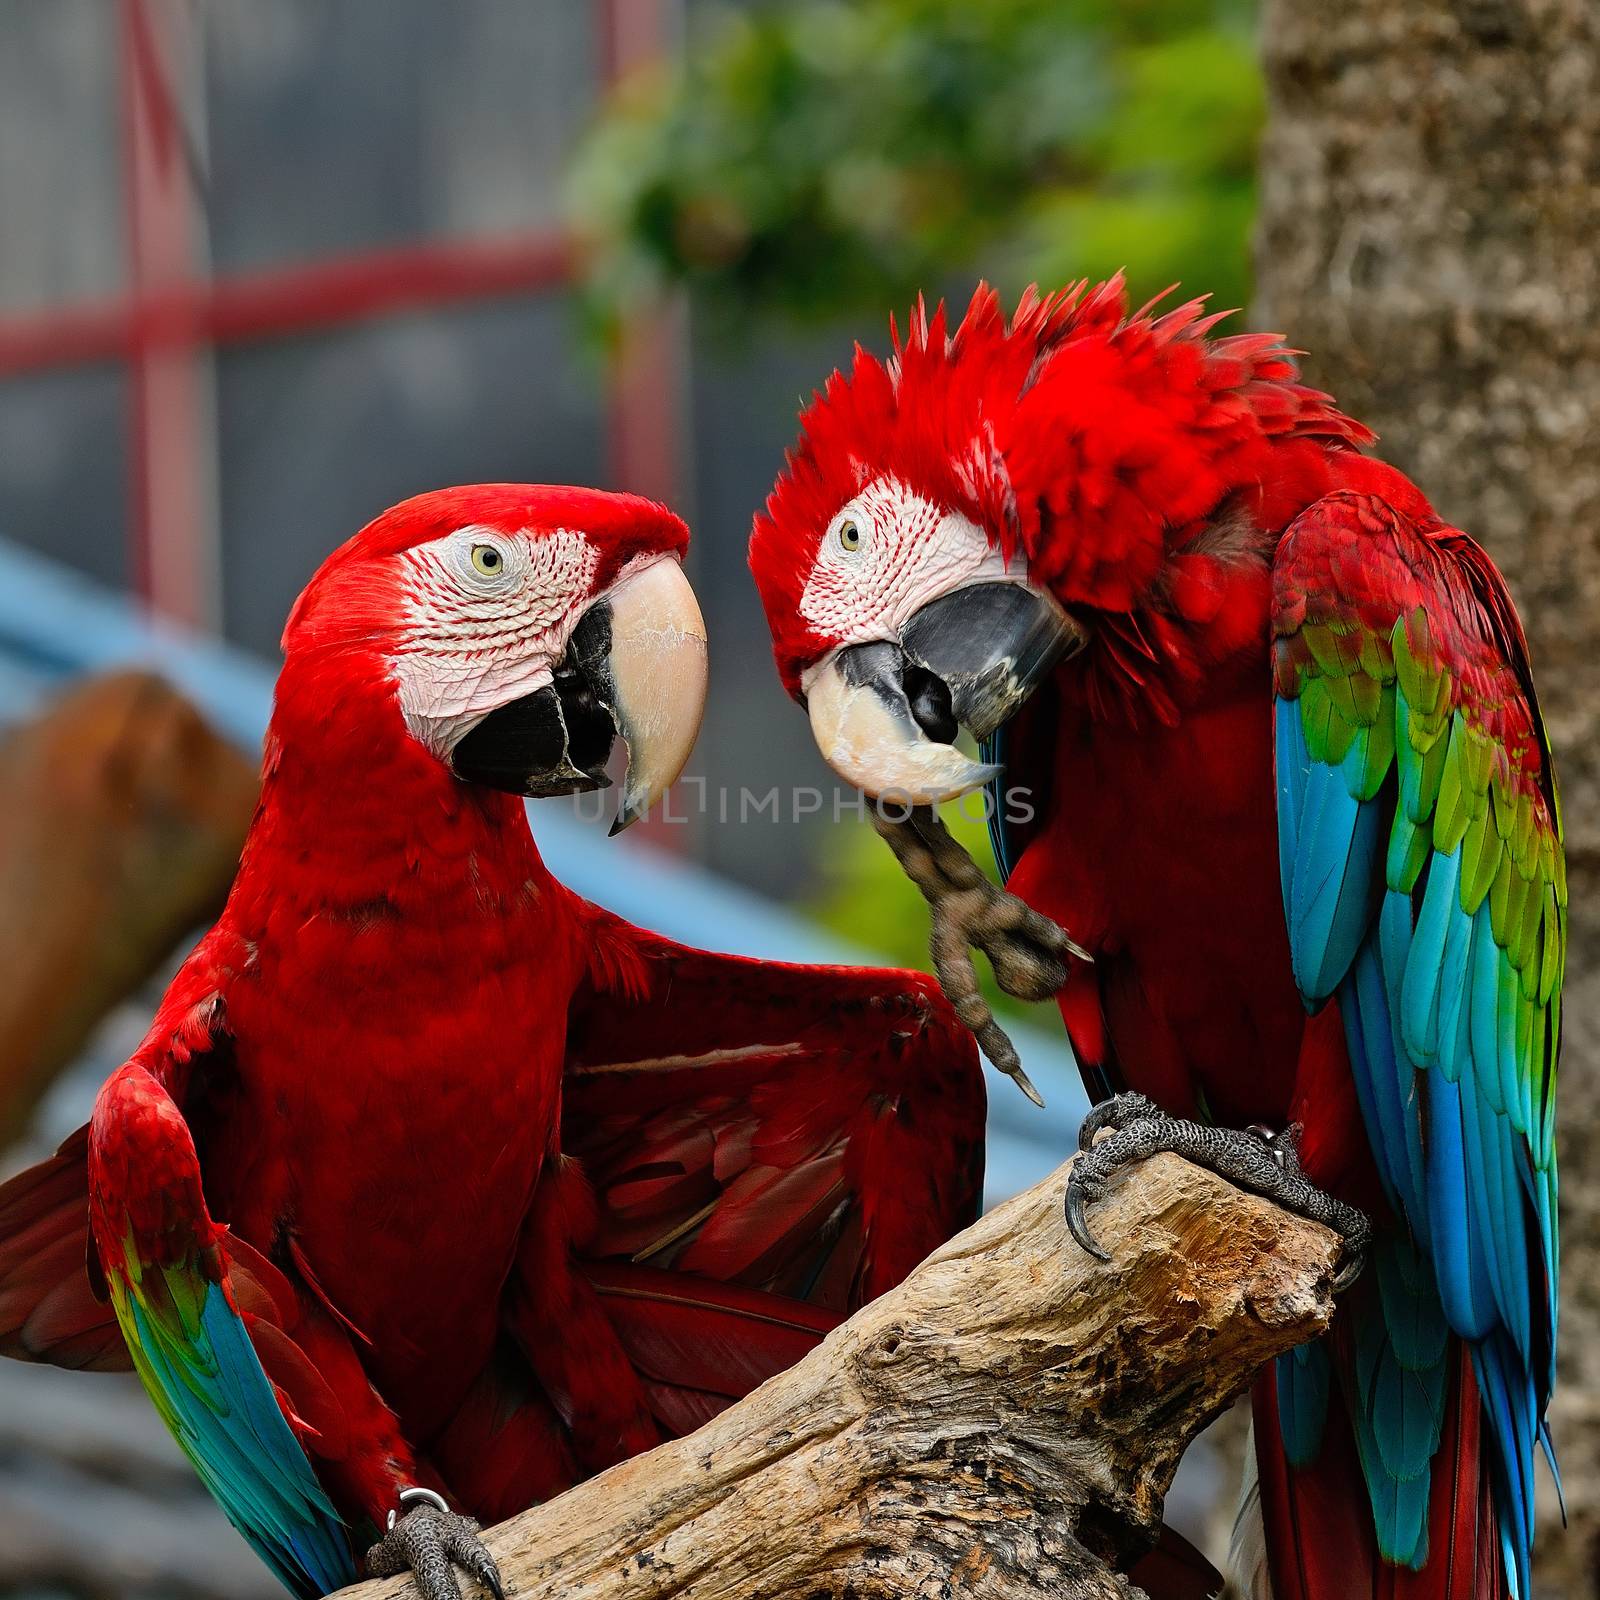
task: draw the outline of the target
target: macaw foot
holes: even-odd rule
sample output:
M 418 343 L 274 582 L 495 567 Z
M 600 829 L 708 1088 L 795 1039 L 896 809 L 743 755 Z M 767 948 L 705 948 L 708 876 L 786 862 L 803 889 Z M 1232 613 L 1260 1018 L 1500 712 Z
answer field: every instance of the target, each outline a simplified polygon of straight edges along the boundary
M 410 1488 L 400 1491 L 401 1514 L 390 1512 L 388 1532 L 366 1555 L 366 1570 L 369 1577 L 388 1577 L 410 1572 L 423 1600 L 462 1600 L 453 1567 L 459 1566 L 492 1593 L 496 1600 L 506 1600 L 496 1561 L 481 1541 L 479 1524 L 475 1520 L 450 1512 L 441 1497 L 428 1490 Z
M 1333 1286 L 1336 1292 L 1345 1290 L 1360 1274 L 1371 1237 L 1371 1222 L 1364 1212 L 1315 1187 L 1303 1174 L 1298 1155 L 1301 1127 L 1296 1123 L 1274 1135 L 1262 1128 L 1232 1130 L 1172 1117 L 1145 1095 L 1123 1092 L 1093 1108 L 1080 1127 L 1078 1155 L 1068 1180 L 1065 1209 L 1069 1231 L 1083 1250 L 1100 1260 L 1109 1259 L 1089 1231 L 1084 1208 L 1105 1194 L 1111 1177 L 1123 1166 L 1161 1152 L 1175 1153 L 1251 1192 L 1334 1230 L 1344 1242 L 1344 1259 Z
M 1036 1105 L 1045 1104 L 1022 1068 L 1018 1054 L 980 992 L 971 952 L 976 947 L 987 955 L 1001 989 L 1017 998 L 1036 1002 L 1051 998 L 1066 982 L 1068 954 L 1091 958 L 1055 923 L 989 880 L 931 807 L 916 807 L 901 821 L 873 809 L 874 826 L 894 852 L 904 872 L 924 895 L 932 911 L 931 953 L 935 972 L 952 1007 L 994 1066 L 1010 1076 Z

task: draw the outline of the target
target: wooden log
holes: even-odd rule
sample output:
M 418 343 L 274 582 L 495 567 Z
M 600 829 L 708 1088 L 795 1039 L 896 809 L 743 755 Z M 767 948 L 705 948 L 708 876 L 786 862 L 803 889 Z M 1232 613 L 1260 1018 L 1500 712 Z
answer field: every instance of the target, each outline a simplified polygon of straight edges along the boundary
M 860 1312 L 803 1360 L 691 1435 L 627 1462 L 503 1524 L 486 1536 L 515 1600 L 667 1600 L 754 1600 L 758 1597 L 1053 1596 L 1125 1600 L 1138 1592 L 1121 1573 L 1155 1538 L 1165 1492 L 1183 1450 L 1272 1357 L 1326 1329 L 1339 1247 L 1332 1235 L 1169 1155 L 1127 1172 L 1090 1216 L 1111 1263 L 1093 1261 L 1067 1238 L 1062 1212 L 1066 1168 L 999 1208 L 935 1253 L 904 1284 Z M 346 1589 L 347 1600 L 396 1600 L 413 1592 L 405 1578 Z
M 178 940 L 214 916 L 225 897 L 257 794 L 256 765 L 213 732 L 189 703 L 163 680 L 145 672 L 125 671 L 80 682 L 36 720 L 11 731 L 0 746 L 0 1034 L 0 1148 L 20 1132 L 35 1101 L 58 1069 L 75 1057 L 104 1013 L 149 978 L 171 954 Z

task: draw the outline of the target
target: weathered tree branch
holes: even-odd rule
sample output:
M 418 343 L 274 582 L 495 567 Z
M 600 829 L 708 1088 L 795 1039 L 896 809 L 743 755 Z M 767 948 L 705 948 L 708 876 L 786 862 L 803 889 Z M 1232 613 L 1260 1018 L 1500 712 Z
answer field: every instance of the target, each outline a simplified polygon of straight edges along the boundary
M 1165 1491 L 1184 1448 L 1271 1357 L 1320 1333 L 1331 1316 L 1335 1237 L 1169 1155 L 1132 1170 L 1090 1215 L 1111 1264 L 1094 1262 L 1068 1240 L 1061 1211 L 1066 1168 L 994 1211 L 932 1256 L 901 1286 L 862 1311 L 806 1358 L 689 1437 L 658 1448 L 500 1526 L 487 1539 L 517 1600 L 635 1600 L 937 1595 L 1125 1597 L 1138 1593 L 1117 1571 L 1155 1538 Z M 390 1600 L 408 1593 L 408 1579 L 345 1590 L 361 1600 Z

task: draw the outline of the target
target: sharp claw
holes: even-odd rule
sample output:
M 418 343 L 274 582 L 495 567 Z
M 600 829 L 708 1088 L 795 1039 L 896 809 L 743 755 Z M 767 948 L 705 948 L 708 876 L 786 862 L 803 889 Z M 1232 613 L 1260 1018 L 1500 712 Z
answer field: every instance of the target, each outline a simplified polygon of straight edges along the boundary
M 433 1492 L 412 1488 L 401 1492 L 401 1514 L 391 1514 L 389 1531 L 366 1555 L 369 1576 L 389 1576 L 409 1571 L 423 1600 L 461 1600 L 461 1589 L 454 1573 L 458 1567 L 491 1591 L 497 1600 L 505 1600 L 505 1589 L 493 1557 L 481 1542 L 479 1525 L 471 1519 L 442 1509 L 443 1501 Z
M 1026 1097 L 1041 1109 L 1046 1103 L 1021 1067 L 1016 1051 L 981 999 L 972 957 L 973 948 L 984 949 L 1003 989 L 1020 998 L 1038 1001 L 1057 993 L 1067 977 L 1064 965 L 1057 959 L 1063 951 L 1088 956 L 1059 926 L 992 882 L 950 834 L 934 808 L 917 807 L 904 818 L 887 818 L 874 807 L 871 822 L 932 908 L 931 948 L 935 973 L 961 1019 L 995 1067 L 1012 1077 Z
M 1009 1037 L 991 1017 L 980 1025 L 972 1028 L 978 1044 L 995 1068 L 1010 1077 L 1024 1095 L 1040 1109 L 1045 1109 L 1045 1101 L 1022 1066 L 1017 1052 Z
M 1335 1295 L 1343 1294 L 1358 1280 L 1365 1266 L 1365 1255 L 1358 1253 L 1348 1253 L 1346 1259 L 1333 1278 L 1332 1288 Z
M 1111 1256 L 1098 1245 L 1088 1227 L 1085 1212 L 1085 1199 L 1083 1190 L 1073 1176 L 1068 1181 L 1065 1198 L 1065 1216 L 1068 1230 L 1081 1249 L 1098 1261 L 1109 1262 Z
M 464 1537 L 459 1531 L 449 1544 L 449 1552 L 457 1563 L 495 1596 L 495 1600 L 506 1600 L 496 1561 L 475 1533 Z
M 1010 1075 L 1017 1086 L 1033 1104 L 1041 1110 L 1045 1108 L 1045 1101 L 1024 1070 L 1019 1063 Z

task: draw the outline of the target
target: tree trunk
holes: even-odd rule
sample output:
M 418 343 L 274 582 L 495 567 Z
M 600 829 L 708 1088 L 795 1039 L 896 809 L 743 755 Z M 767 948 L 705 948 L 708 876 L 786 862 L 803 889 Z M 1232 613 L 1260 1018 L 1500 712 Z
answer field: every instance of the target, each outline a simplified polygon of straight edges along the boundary
M 663 1445 L 503 1524 L 487 1538 L 516 1600 L 762 1600 L 774 1596 L 876 1600 L 973 1594 L 1003 1600 L 1130 1600 L 1139 1593 L 1119 1571 L 1156 1536 L 1164 1493 L 1184 1447 L 1274 1356 L 1327 1328 L 1339 1248 L 1334 1236 L 1169 1155 L 1127 1171 L 1090 1218 L 1112 1261 L 1097 1263 L 1068 1240 L 1061 1208 L 1067 1168 L 981 1219 L 799 1362 L 689 1437 Z M 410 1600 L 409 1578 L 347 1589 L 348 1600 Z
M 169 958 L 177 941 L 215 915 L 225 897 L 258 791 L 255 766 L 208 728 L 194 708 L 163 680 L 132 670 L 79 683 L 37 720 L 10 732 L 0 746 L 0 1090 L 0 1149 L 21 1131 L 33 1104 L 57 1071 L 77 1056 L 95 1024 Z
M 1524 618 L 1563 790 L 1572 903 L 1559 1112 L 1564 1241 L 1560 1381 L 1552 1414 L 1573 1524 L 1563 1536 L 1552 1492 L 1543 1492 L 1538 1573 L 1553 1593 L 1575 1597 L 1600 1593 L 1600 4 L 1583 0 L 1266 0 L 1263 34 L 1270 112 L 1264 151 L 1255 326 L 1281 330 L 1306 351 L 1306 376 L 1381 433 L 1380 453 L 1416 478 L 1444 517 L 1481 539 L 1507 574 Z

